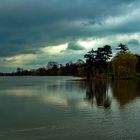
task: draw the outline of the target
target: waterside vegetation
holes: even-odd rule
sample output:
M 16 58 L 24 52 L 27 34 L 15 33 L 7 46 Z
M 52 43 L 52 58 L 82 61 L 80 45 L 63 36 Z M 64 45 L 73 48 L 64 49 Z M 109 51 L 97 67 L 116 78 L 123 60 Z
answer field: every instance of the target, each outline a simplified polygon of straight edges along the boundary
M 30 70 L 26 70 L 22 68 L 18 67 L 16 71 L 17 72 L 7 73 L 0 73 L 0 76 L 75 76 L 86 77 L 89 79 L 100 79 L 104 78 L 121 79 L 139 78 L 140 68 L 140 55 L 131 53 L 127 45 L 121 43 L 117 46 L 116 50 L 116 54 L 112 56 L 112 50 L 111 46 L 107 45 L 104 46 L 97 49 L 98 50 L 93 50 L 93 49 L 85 54 L 83 60 L 81 59 L 77 60 L 75 63 L 71 62 L 66 63 L 65 65 L 59 64 L 56 62 L 52 61 L 48 62 L 47 66 L 35 69 Z

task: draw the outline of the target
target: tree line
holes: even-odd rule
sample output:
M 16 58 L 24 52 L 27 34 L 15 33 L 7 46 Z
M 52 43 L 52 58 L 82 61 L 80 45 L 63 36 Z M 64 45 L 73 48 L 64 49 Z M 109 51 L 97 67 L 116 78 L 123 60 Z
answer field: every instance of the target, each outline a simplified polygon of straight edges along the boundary
M 42 67 L 35 69 L 30 70 L 26 70 L 22 68 L 17 68 L 16 72 L 8 73 L 0 73 L 1 76 L 6 76 L 4 75 L 11 76 L 80 76 L 90 78 L 102 78 L 107 76 L 111 76 L 113 79 L 116 78 L 130 78 L 134 76 L 139 73 L 140 73 L 140 55 L 131 53 L 127 45 L 120 43 L 116 48 L 116 54 L 112 56 L 112 50 L 111 46 L 107 45 L 100 47 L 95 50 L 93 49 L 85 54 L 83 61 L 82 59 L 78 59 L 75 63 L 71 62 L 66 63 L 65 65 L 59 64 L 56 62 L 52 61 L 48 62 L 47 66 L 46 67 Z

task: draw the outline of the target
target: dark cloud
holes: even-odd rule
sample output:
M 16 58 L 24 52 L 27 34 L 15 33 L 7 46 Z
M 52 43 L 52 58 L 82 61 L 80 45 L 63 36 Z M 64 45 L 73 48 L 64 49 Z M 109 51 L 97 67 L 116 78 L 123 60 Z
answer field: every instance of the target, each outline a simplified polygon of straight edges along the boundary
M 132 41 L 131 39 L 128 43 L 129 45 L 133 45 L 138 46 L 140 45 L 140 42 L 138 40 L 134 39 Z
M 139 32 L 140 28 L 139 26 L 140 18 L 134 17 L 132 21 L 128 18 L 124 21 L 123 16 L 128 15 L 135 11 L 139 10 L 140 3 L 139 0 L 119 0 L 115 1 L 111 0 L 103 1 L 105 0 L 40 0 L 23 0 L 25 1 L 17 0 L 1 0 L 0 3 L 0 54 L 1 57 L 13 56 L 19 54 L 33 53 L 34 54 L 38 53 L 39 49 L 47 46 L 63 44 L 64 43 L 74 41 L 72 40 L 85 39 L 90 37 L 97 38 L 119 34 L 126 34 Z M 113 20 L 111 22 L 113 23 L 105 22 L 108 18 L 122 17 L 121 19 L 116 19 L 121 21 L 118 24 L 114 25 Z M 76 44 L 69 43 L 68 49 L 77 50 L 83 49 Z
M 76 50 L 74 51 L 78 50 L 76 51 L 80 50 L 84 50 L 84 48 L 76 43 L 77 42 L 72 42 L 68 44 L 68 48 L 66 49 L 71 50 Z
M 139 40 L 135 39 L 133 39 L 129 41 L 128 40 L 127 44 L 130 50 L 134 52 L 136 54 L 140 54 L 140 44 Z

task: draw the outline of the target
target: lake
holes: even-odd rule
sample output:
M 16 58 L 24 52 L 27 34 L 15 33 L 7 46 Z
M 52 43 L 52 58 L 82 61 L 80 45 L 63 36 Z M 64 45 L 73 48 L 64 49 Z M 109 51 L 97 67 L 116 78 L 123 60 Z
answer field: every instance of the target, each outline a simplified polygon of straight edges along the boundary
M 0 140 L 94 140 L 107 140 L 128 139 L 133 140 L 140 139 L 140 81 L 127 80 L 107 81 L 100 80 L 96 81 L 88 81 L 88 82 L 77 77 L 61 77 L 0 77 Z

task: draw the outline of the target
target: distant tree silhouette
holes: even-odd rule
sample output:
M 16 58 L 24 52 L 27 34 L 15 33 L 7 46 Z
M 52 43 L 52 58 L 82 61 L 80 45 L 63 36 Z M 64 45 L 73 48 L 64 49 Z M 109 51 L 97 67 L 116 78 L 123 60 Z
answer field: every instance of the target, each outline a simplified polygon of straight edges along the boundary
M 136 54 L 135 56 L 137 59 L 136 69 L 137 73 L 140 73 L 140 55 Z
M 76 65 L 81 67 L 81 66 L 85 65 L 85 63 L 82 59 L 78 59 L 76 62 Z
M 36 70 L 36 74 L 41 76 L 45 76 L 47 71 L 46 70 L 45 68 L 40 68 Z
M 103 78 L 108 75 L 112 75 L 113 80 L 115 76 L 120 77 L 131 77 L 136 73 L 134 72 L 140 73 L 140 55 L 136 55 L 132 54 L 129 52 L 129 48 L 124 44 L 120 43 L 116 49 L 117 51 L 118 49 L 117 55 L 113 57 L 111 61 L 109 60 L 112 56 L 112 51 L 111 46 L 107 45 L 100 47 L 95 50 L 93 50 L 93 49 L 85 54 L 84 57 L 85 60 L 79 59 L 74 63 L 75 62 L 69 62 L 65 64 L 58 64 L 57 62 L 53 61 L 48 62 L 47 67 L 42 67 L 35 69 L 29 70 L 25 70 L 19 67 L 17 68 L 16 72 L 8 73 L 0 73 L 0 75 L 5 76 L 3 75 L 10 76 L 20 76 L 24 75 L 27 76 L 33 75 L 34 76 L 43 76 L 50 75 L 55 76 L 59 75 L 64 76 L 79 76 L 83 77 L 84 76 L 88 78 L 86 79 L 99 79 Z
M 48 61 L 47 70 L 47 74 L 49 75 L 53 75 L 51 76 L 57 75 L 59 66 L 57 62 L 51 61 L 49 63 Z
M 128 49 L 127 45 L 120 43 L 116 49 L 116 50 L 120 51 L 118 52 L 124 54 L 128 52 L 129 48 Z
M 54 61 L 50 61 L 49 63 L 48 61 L 47 68 L 48 69 L 52 69 L 55 65 L 57 68 L 58 64 L 58 63 Z
M 86 72 L 85 67 L 85 63 L 82 59 L 78 59 L 76 62 L 77 70 L 77 75 L 82 77 L 87 75 L 85 74 Z
M 96 50 L 95 52 L 92 48 L 92 50 L 88 52 L 88 53 L 84 55 L 84 57 L 86 60 L 86 71 L 88 79 L 91 75 L 95 75 L 96 72 L 95 71 L 96 55 Z
M 111 46 L 107 45 L 106 44 L 103 48 L 105 61 L 108 61 L 112 56 L 112 51 Z
M 76 75 L 77 71 L 77 66 L 74 62 L 73 64 L 71 61 L 68 63 L 66 63 L 66 74 L 69 75 Z
M 96 59 L 95 57 L 96 61 L 96 68 L 98 68 L 98 72 L 101 73 L 102 73 L 107 70 L 108 63 L 107 63 L 109 59 L 110 59 L 112 55 L 112 51 L 111 46 L 107 45 L 103 46 L 105 47 L 99 48 L 97 49 L 96 54 Z
M 18 67 L 16 71 L 16 75 L 18 75 L 18 76 L 22 75 L 22 73 L 23 69 L 19 67 Z
M 108 61 L 111 57 L 112 55 L 112 51 L 111 46 L 107 45 L 104 45 L 106 46 L 97 49 L 96 51 L 94 50 L 93 49 L 86 54 L 85 53 L 84 57 L 86 60 L 86 68 L 88 69 L 86 69 L 88 77 L 90 77 L 90 75 L 96 76 L 95 75 L 98 73 L 102 73 L 107 70 L 108 62 Z

